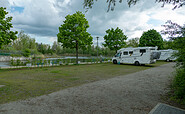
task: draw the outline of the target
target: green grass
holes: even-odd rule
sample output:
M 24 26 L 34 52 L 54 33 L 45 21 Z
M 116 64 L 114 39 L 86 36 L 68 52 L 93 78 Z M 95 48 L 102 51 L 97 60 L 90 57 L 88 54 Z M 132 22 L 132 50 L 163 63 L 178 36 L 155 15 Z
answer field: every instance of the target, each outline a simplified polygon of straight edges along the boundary
M 0 85 L 6 85 L 0 88 L 0 104 L 6 103 L 12 101 L 20 100 L 21 99 L 25 99 L 51 93 L 56 91 L 70 87 L 77 86 L 87 83 L 105 79 L 112 78 L 118 76 L 122 76 L 127 74 L 136 72 L 164 64 L 167 62 L 162 62 L 160 61 L 155 64 L 142 66 L 126 65 L 117 65 L 110 63 L 99 64 L 83 65 L 72 65 L 55 67 L 33 68 L 11 69 L 4 70 L 0 69 Z

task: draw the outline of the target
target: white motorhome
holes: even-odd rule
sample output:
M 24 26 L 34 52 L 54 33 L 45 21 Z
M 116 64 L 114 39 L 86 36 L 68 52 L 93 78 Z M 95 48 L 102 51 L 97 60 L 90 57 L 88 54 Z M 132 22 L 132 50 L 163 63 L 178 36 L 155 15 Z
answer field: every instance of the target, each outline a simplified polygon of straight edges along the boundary
M 161 55 L 159 59 L 157 60 L 164 60 L 168 62 L 170 61 L 177 60 L 175 59 L 177 58 L 172 55 L 178 51 L 176 50 L 169 49 L 167 50 L 157 50 L 162 53 L 161 54 Z
M 138 65 L 143 64 L 148 64 L 155 63 L 157 58 L 158 60 L 160 56 L 160 52 L 157 51 L 157 47 L 140 47 L 134 48 L 130 47 L 128 48 L 123 48 L 117 51 L 116 55 L 112 58 L 112 62 L 115 64 L 120 63 L 126 63 Z

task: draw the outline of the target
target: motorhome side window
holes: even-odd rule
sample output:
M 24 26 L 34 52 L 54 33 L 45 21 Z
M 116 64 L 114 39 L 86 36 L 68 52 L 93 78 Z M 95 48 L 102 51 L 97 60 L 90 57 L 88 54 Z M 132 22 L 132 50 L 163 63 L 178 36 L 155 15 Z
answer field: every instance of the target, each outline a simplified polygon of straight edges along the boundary
M 132 55 L 133 53 L 133 51 L 129 51 L 129 54 Z
M 127 51 L 122 54 L 124 55 L 128 55 L 128 52 Z
M 121 51 L 120 53 L 118 53 L 114 56 L 117 57 L 121 57 L 121 53 L 122 55 Z
M 146 53 L 146 49 L 140 49 L 140 53 Z

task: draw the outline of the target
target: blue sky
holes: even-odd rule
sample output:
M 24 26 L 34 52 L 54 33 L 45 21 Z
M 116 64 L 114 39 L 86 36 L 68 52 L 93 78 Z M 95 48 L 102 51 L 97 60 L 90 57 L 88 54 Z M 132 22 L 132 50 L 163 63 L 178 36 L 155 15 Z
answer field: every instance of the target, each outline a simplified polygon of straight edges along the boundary
M 162 23 L 163 25 L 163 21 L 155 19 L 149 19 L 147 23 L 148 24 L 150 24 L 156 27 L 161 26 Z
M 11 7 L 11 13 L 17 12 L 22 13 L 23 13 L 24 9 L 24 7 L 12 6 Z
M 89 22 L 90 27 L 88 31 L 94 38 L 93 42 L 96 46 L 96 37 L 99 36 L 99 42 L 103 44 L 103 37 L 107 29 L 114 28 L 118 27 L 123 30 L 124 34 L 128 36 L 129 39 L 139 37 L 141 37 L 142 33 L 150 29 L 155 29 L 159 32 L 164 28 L 160 26 L 168 20 L 171 20 L 181 25 L 185 23 L 185 18 L 184 14 L 185 10 L 185 7 L 180 8 L 172 11 L 173 5 L 166 5 L 163 9 L 160 3 L 155 3 L 155 0 L 147 1 L 149 0 L 141 0 L 135 5 L 129 8 L 125 0 L 121 3 L 116 4 L 114 11 L 107 12 L 107 5 L 106 0 L 98 0 L 88 12 L 85 12 L 85 9 L 83 7 L 83 0 L 24 0 L 26 1 L 20 0 L 0 0 L 0 6 L 6 7 L 8 12 L 9 12 L 9 16 L 13 17 L 12 23 L 14 28 L 12 30 L 20 31 L 23 30 L 27 34 L 36 39 L 36 41 L 40 43 L 44 43 L 52 45 L 53 41 L 57 41 L 58 26 L 62 25 L 66 15 L 75 13 L 77 11 L 81 11 L 85 14 L 86 18 Z M 165 38 L 165 36 L 162 37 Z

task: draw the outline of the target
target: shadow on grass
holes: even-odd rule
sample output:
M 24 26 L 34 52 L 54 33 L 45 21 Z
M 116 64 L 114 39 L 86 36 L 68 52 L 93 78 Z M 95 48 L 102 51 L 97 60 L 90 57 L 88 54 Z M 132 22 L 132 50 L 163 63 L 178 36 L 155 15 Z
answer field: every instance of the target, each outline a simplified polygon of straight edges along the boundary
M 117 65 L 125 65 L 138 67 L 155 67 L 155 65 L 151 64 L 146 64 L 148 65 L 142 64 L 138 66 L 137 66 L 133 64 L 129 64 L 123 63 L 125 64 L 122 63 L 120 64 L 114 64 Z
M 125 65 L 139 67 L 152 67 L 150 68 L 155 67 L 156 67 L 161 65 L 170 63 L 171 62 L 161 61 L 157 61 L 156 63 L 150 64 L 142 64 L 138 66 L 137 66 L 133 64 L 128 64 L 124 63 L 124 64 L 123 63 L 119 64 L 115 64 L 113 65 Z

